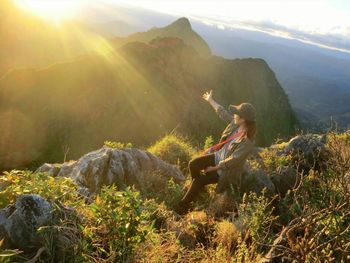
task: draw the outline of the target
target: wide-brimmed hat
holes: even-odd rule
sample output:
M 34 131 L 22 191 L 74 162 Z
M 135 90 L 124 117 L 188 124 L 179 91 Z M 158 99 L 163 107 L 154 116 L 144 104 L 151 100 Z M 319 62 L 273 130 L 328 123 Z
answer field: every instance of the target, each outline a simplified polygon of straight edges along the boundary
M 248 121 L 255 121 L 256 119 L 256 112 L 254 106 L 250 103 L 248 103 L 244 102 L 246 103 L 242 103 L 239 105 L 229 105 L 229 110 L 231 113 L 232 114 L 236 114 Z

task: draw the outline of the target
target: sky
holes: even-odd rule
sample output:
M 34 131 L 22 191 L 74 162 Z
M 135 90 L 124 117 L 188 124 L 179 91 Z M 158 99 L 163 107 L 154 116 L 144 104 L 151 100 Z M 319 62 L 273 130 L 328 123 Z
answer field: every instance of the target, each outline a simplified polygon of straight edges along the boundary
M 85 8 L 93 8 L 97 6 L 101 7 L 105 3 L 119 5 L 145 8 L 151 10 L 178 16 L 184 16 L 207 24 L 214 25 L 221 29 L 240 28 L 252 30 L 262 31 L 273 35 L 300 40 L 306 42 L 344 51 L 350 52 L 350 0 L 296 0 L 292 1 L 288 0 L 214 0 L 121 0 L 18 0 L 12 0 L 23 7 L 45 18 L 59 20 L 65 18 L 72 18 L 78 15 L 81 10 Z
M 158 0 L 135 0 L 131 1 L 115 0 L 105 0 L 109 2 L 141 7 L 165 13 L 199 19 L 208 24 L 216 24 L 220 29 L 231 28 L 243 28 L 262 31 L 283 37 L 296 39 L 342 50 L 346 50 L 350 52 L 350 1 L 340 0 L 296 0 L 292 1 L 280 0 L 243 0 L 232 0 L 228 1 L 220 0 L 213 1 L 201 0 L 178 0 L 174 1 Z

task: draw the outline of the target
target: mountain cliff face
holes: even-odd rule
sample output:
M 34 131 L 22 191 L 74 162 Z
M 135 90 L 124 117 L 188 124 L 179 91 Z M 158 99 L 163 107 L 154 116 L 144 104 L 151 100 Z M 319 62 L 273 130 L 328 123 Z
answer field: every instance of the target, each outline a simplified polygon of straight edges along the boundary
M 16 70 L 0 79 L 0 117 L 3 128 L 0 132 L 0 167 L 5 168 L 38 163 L 61 161 L 66 153 L 69 158 L 75 158 L 83 153 L 100 146 L 105 140 L 128 141 L 138 146 L 146 145 L 174 129 L 198 143 L 203 143 L 206 136 L 213 135 L 217 141 L 225 125 L 201 95 L 212 88 L 215 99 L 225 107 L 229 104 L 238 104 L 245 101 L 253 103 L 257 110 L 258 133 L 257 145 L 269 145 L 277 136 L 281 137 L 293 134 L 297 122 L 286 96 L 271 70 L 262 59 L 248 59 L 230 60 L 214 56 L 207 58 L 200 56 L 194 49 L 176 38 L 157 38 L 148 43 L 136 42 L 129 43 L 118 49 L 107 58 L 95 55 L 86 56 L 78 60 L 67 63 L 56 64 L 43 70 Z
M 139 32 L 131 35 L 125 38 L 115 38 L 113 41 L 114 45 L 119 46 L 129 42 L 139 41 L 142 42 L 148 42 L 157 37 L 176 37 L 182 39 L 184 43 L 193 47 L 194 47 L 199 54 L 206 57 L 211 55 L 211 51 L 207 43 L 203 40 L 201 36 L 196 33 L 192 28 L 190 23 L 188 19 L 183 17 L 163 28 L 159 28 L 155 27 L 145 32 Z

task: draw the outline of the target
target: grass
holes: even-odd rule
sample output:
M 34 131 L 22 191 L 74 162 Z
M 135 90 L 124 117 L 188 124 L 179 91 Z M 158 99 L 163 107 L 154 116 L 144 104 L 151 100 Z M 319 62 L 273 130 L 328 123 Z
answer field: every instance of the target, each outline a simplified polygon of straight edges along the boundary
M 156 142 L 151 146 L 147 150 L 152 153 L 169 163 L 178 165 L 183 172 L 186 172 L 188 163 L 197 153 L 194 147 L 192 147 L 190 143 L 187 139 L 182 136 L 174 134 L 168 134 Z
M 107 186 L 88 203 L 76 193 L 76 187 L 72 180 L 65 178 L 54 178 L 44 173 L 14 170 L 0 176 L 0 208 L 14 203 L 17 197 L 25 193 L 39 194 L 55 205 L 55 219 L 52 224 L 37 229 L 42 241 L 34 248 L 32 253 L 26 253 L 16 250 L 7 250 L 0 245 L 0 262 L 24 262 L 35 258 L 39 262 L 209 262 L 266 262 L 272 258 L 278 262 L 348 262 L 350 258 L 350 200 L 348 179 L 350 160 L 350 137 L 348 133 L 329 133 L 327 147 L 330 152 L 326 170 L 318 171 L 311 169 L 309 173 L 302 175 L 300 184 L 282 197 L 277 197 L 273 200 L 249 192 L 235 200 L 239 203 L 234 204 L 228 196 L 216 195 L 214 191 L 215 186 L 209 186 L 194 205 L 195 209 L 184 216 L 177 215 L 172 209 L 181 197 L 184 191 L 183 187 L 190 183 L 189 178 L 184 185 L 178 185 L 172 180 L 165 179 L 154 173 L 150 174 L 148 182 L 141 189 L 127 188 L 121 192 L 116 185 Z M 198 152 L 188 141 L 173 135 L 169 135 L 152 145 L 149 150 L 174 163 L 183 164 Z M 271 171 L 279 167 L 288 165 L 288 157 L 279 157 L 274 150 L 262 152 L 261 156 L 266 170 Z M 225 206 L 230 213 L 220 213 L 220 209 Z

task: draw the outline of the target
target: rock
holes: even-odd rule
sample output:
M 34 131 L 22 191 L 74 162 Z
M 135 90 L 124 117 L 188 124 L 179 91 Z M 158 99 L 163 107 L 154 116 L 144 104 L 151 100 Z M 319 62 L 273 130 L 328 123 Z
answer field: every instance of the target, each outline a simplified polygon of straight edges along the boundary
M 76 161 L 69 161 L 67 162 L 66 162 L 62 164 L 60 169 L 57 175 L 57 176 L 68 177 L 67 175 L 71 174 L 76 163 Z
M 36 171 L 45 171 L 58 176 L 71 177 L 76 183 L 82 187 L 88 188 L 91 193 L 95 193 L 99 191 L 103 185 L 110 185 L 114 183 L 121 185 L 129 185 L 142 186 L 147 180 L 149 174 L 157 171 L 159 175 L 169 178 L 173 178 L 175 182 L 181 182 L 186 179 L 178 167 L 167 163 L 149 152 L 133 148 L 116 149 L 105 146 L 100 149 L 89 153 L 83 156 L 78 160 L 62 164 L 57 174 L 56 165 L 51 167 L 46 163 Z
M 36 170 L 36 172 L 47 172 L 49 175 L 54 177 L 57 176 L 61 168 L 62 164 L 54 164 L 44 163 L 43 165 Z
M 326 163 L 328 155 L 328 151 L 326 148 L 326 135 L 308 134 L 300 135 L 294 137 L 290 140 L 285 148 L 279 151 L 279 154 L 291 154 L 293 158 L 293 162 L 296 163 L 300 160 L 299 169 L 303 170 L 307 173 L 310 169 L 314 168 L 318 170 L 325 168 Z
M 266 193 L 264 194 L 268 197 L 272 197 L 275 194 L 276 190 L 274 185 L 270 178 L 267 175 L 264 170 L 260 168 L 258 169 L 252 169 L 249 165 L 245 165 L 245 168 L 242 174 L 240 190 L 242 194 L 245 193 L 251 192 L 255 192 L 257 194 L 261 194 L 264 188 L 266 188 Z
M 275 172 L 277 173 L 272 174 L 270 178 L 274 185 L 277 193 L 278 193 L 282 196 L 284 196 L 287 192 L 289 190 L 296 186 L 298 182 L 297 183 L 298 178 L 299 180 L 297 170 L 291 167 L 281 167 Z
M 214 199 L 208 208 L 208 212 L 212 215 L 217 217 L 221 217 L 228 213 L 232 213 L 237 205 L 237 202 L 239 202 L 239 198 L 245 193 L 253 192 L 259 195 L 263 194 L 263 190 L 266 189 L 264 194 L 267 198 L 271 198 L 276 193 L 276 189 L 274 184 L 270 178 L 266 173 L 262 167 L 257 168 L 253 169 L 249 163 L 245 163 L 240 183 L 234 187 L 232 194 L 228 191 L 216 195 Z
M 47 225 L 53 220 L 53 208 L 51 204 L 40 196 L 32 194 L 27 196 L 26 194 L 18 197 L 14 205 L 10 205 L 5 208 L 0 210 L 0 232 L 5 239 L 5 246 L 17 248 L 23 250 L 29 250 L 38 240 L 36 232 L 39 227 Z
M 69 175 L 72 171 L 76 163 L 76 161 L 70 161 L 60 164 L 56 164 L 58 163 L 53 164 L 45 163 L 36 170 L 36 172 L 46 172 L 51 176 L 55 177 L 58 176 L 69 177 Z

